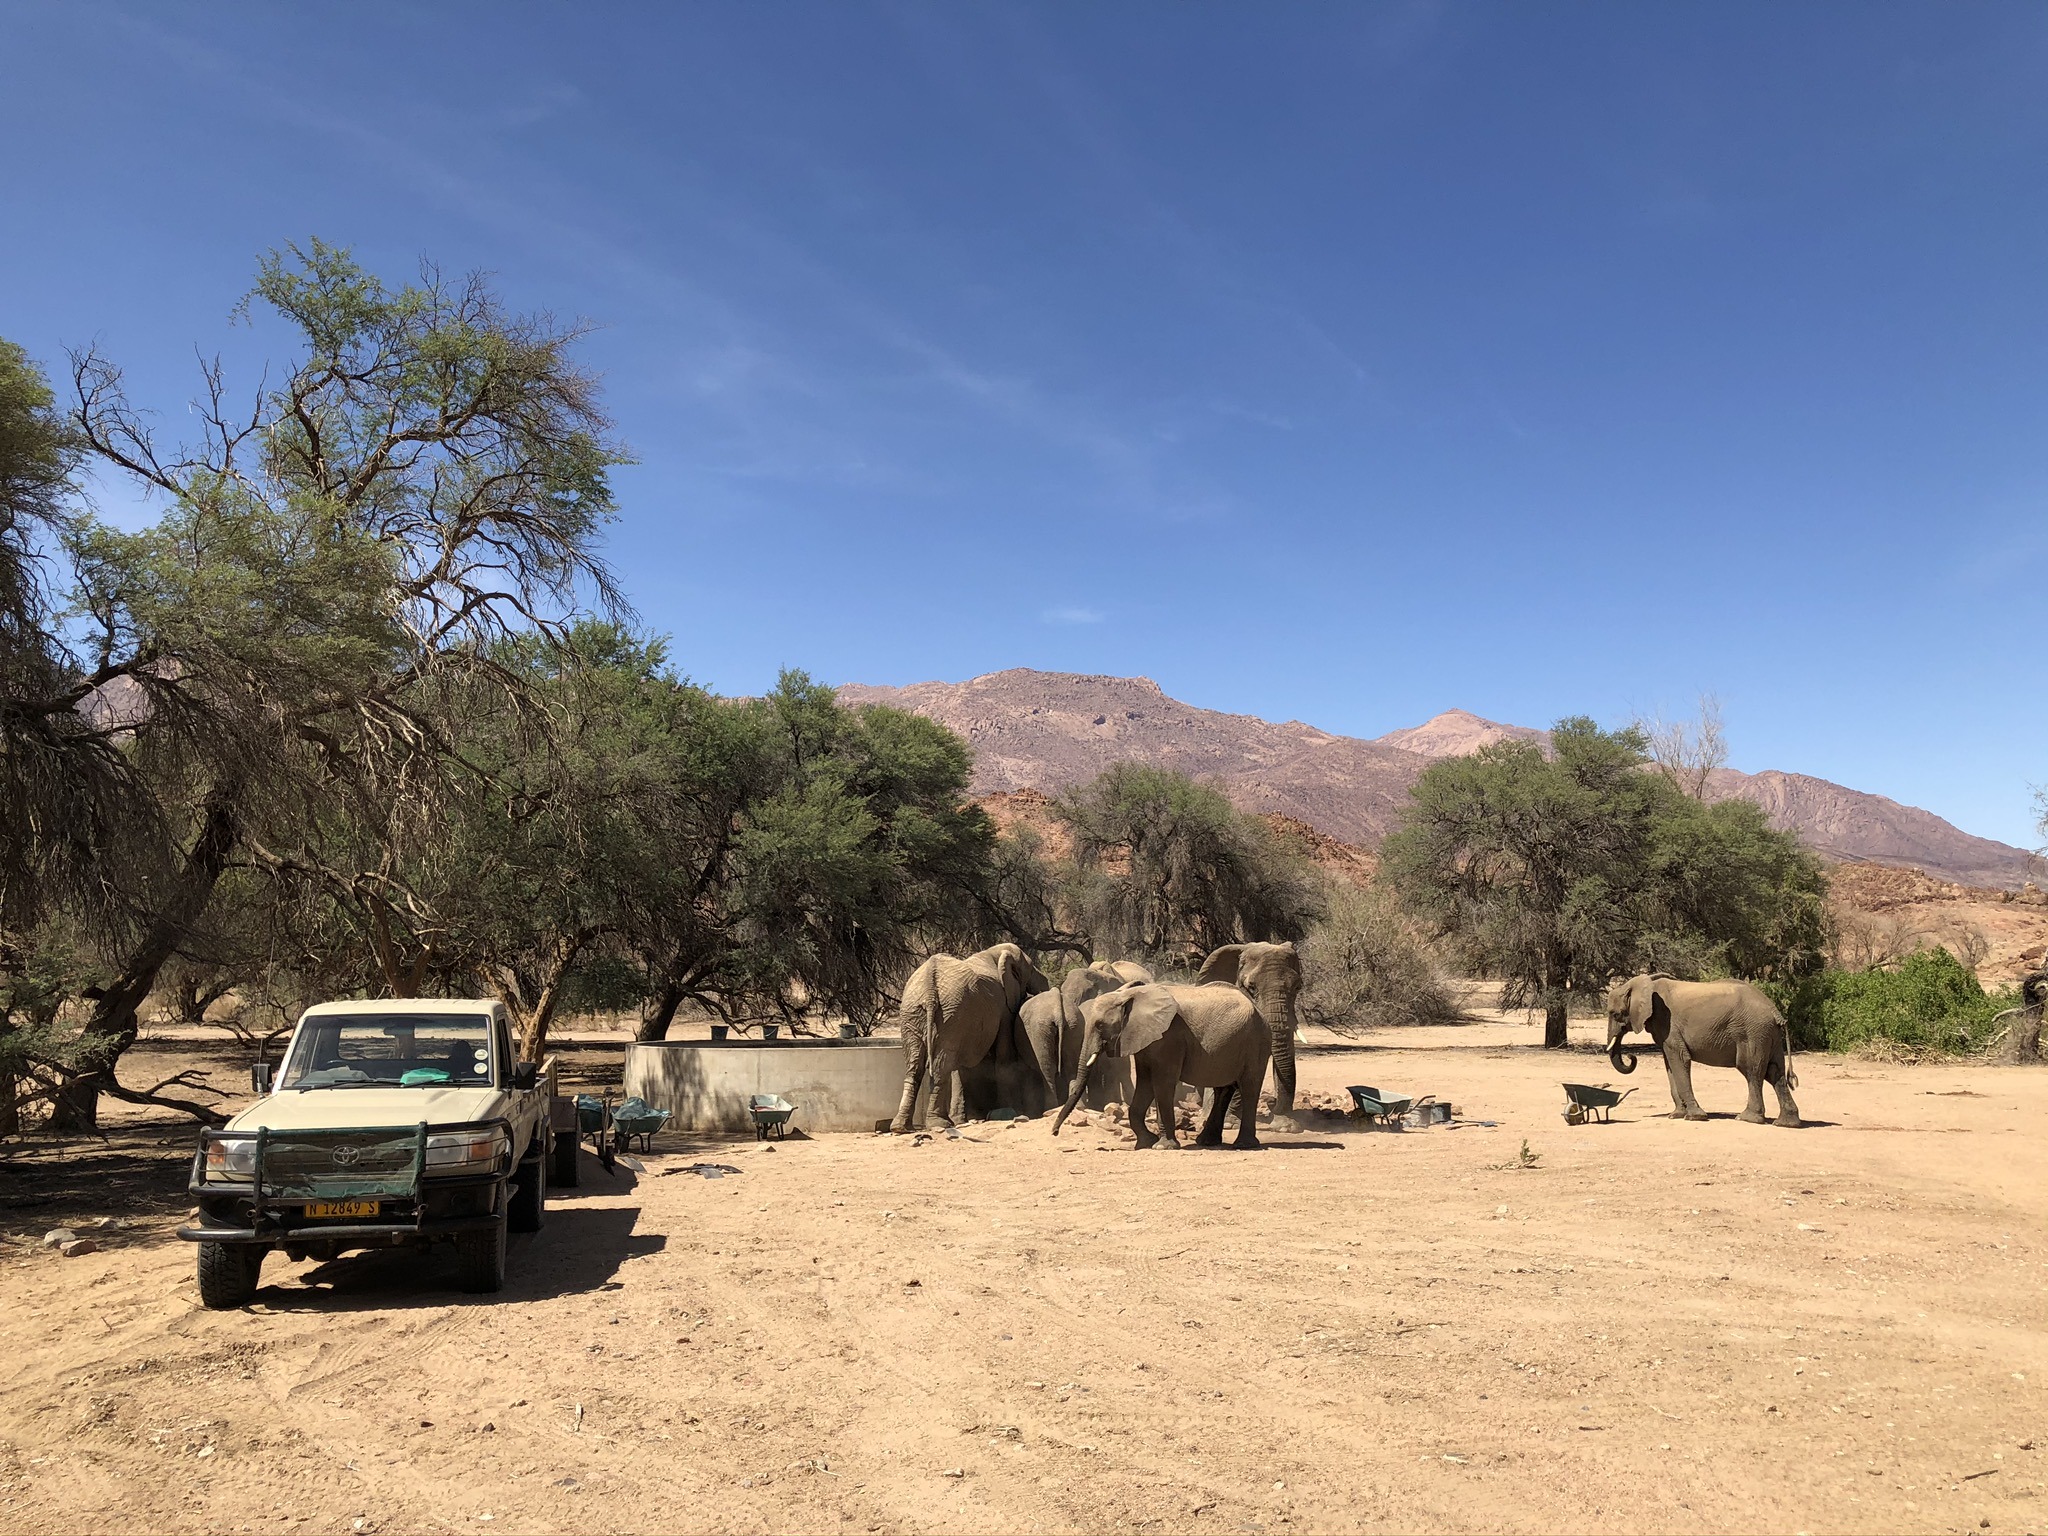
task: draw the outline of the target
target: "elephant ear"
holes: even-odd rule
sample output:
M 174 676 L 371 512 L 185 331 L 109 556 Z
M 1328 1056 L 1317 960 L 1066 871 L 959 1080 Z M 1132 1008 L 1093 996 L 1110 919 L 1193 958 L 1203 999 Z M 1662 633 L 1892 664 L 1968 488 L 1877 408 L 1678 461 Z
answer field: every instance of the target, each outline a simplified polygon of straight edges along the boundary
M 1123 983 L 1137 985 L 1150 984 L 1156 981 L 1154 974 L 1147 968 L 1134 962 L 1126 961 L 1109 962 L 1109 967 Z
M 1127 993 L 1112 996 L 1128 996 L 1125 1027 L 1118 1042 L 1118 1054 L 1133 1055 L 1160 1041 L 1178 1017 L 1177 1001 L 1168 989 L 1154 984 L 1127 989 Z
M 1216 982 L 1234 984 L 1238 982 L 1240 961 L 1245 945 L 1233 944 L 1218 947 L 1205 959 L 1197 975 L 1197 984 Z
M 1668 1001 L 1660 994 L 1660 983 L 1663 978 L 1651 976 L 1638 976 L 1629 985 L 1629 1016 L 1632 1030 L 1647 1031 L 1660 1003 L 1668 1010 Z

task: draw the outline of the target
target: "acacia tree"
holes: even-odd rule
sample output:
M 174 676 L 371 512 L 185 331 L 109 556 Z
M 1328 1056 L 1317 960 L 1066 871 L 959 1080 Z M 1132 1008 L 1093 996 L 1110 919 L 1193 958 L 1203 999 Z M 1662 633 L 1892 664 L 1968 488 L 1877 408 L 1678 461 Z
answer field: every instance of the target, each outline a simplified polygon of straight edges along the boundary
M 1531 742 L 1507 741 L 1431 765 L 1414 785 L 1402 825 L 1382 845 L 1383 868 L 1404 902 L 1480 970 L 1503 980 L 1502 1006 L 1543 1008 L 1546 1047 L 1564 1046 L 1570 995 L 1601 990 L 1616 976 L 1649 969 L 1771 977 L 1797 974 L 1819 962 L 1824 934 L 1824 881 L 1817 862 L 1788 835 L 1769 828 L 1753 806 L 1703 805 L 1662 774 L 1645 770 L 1648 746 L 1640 728 L 1603 732 L 1588 718 L 1561 720 L 1550 733 L 1550 754 Z
M 1055 804 L 1072 833 L 1078 876 L 1071 899 L 1080 912 L 1079 926 L 1101 943 L 1129 954 L 1195 964 L 1215 947 L 1233 942 L 1298 940 L 1321 909 L 1320 892 L 1310 870 L 1253 818 L 1239 814 L 1220 792 L 1174 771 L 1128 761 L 1114 765 L 1088 784 L 1067 792 Z
M 164 965 L 202 920 L 223 873 L 242 855 L 302 856 L 293 814 L 343 784 L 377 776 L 423 795 L 445 746 L 412 701 L 440 674 L 489 671 L 488 646 L 513 628 L 552 629 L 583 600 L 616 601 L 594 541 L 613 508 L 606 472 L 620 461 L 592 379 L 571 360 L 580 329 L 506 312 L 481 276 L 450 282 L 430 267 L 419 283 L 390 290 L 338 248 L 318 242 L 266 256 L 250 298 L 292 326 L 303 347 L 279 388 L 259 390 L 246 411 L 233 411 L 220 364 L 204 369 L 199 441 L 166 447 L 125 393 L 118 368 L 95 350 L 74 355 L 75 432 L 103 467 L 126 474 L 164 502 L 162 520 L 137 534 L 85 523 L 68 539 L 83 622 L 71 645 L 73 683 L 39 702 L 63 710 L 117 683 L 133 697 L 122 711 L 123 756 L 148 783 L 167 824 L 167 853 L 112 936 L 53 1124 L 90 1127 L 101 1091 L 203 1113 L 203 1107 L 123 1088 L 114 1065 L 136 1036 L 138 1007 Z

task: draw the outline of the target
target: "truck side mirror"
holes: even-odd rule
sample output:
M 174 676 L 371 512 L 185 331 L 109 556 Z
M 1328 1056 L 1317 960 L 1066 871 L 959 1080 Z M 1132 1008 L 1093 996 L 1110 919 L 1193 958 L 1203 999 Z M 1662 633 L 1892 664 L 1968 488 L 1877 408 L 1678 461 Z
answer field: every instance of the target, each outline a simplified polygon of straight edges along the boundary
M 540 1069 L 537 1063 L 521 1062 L 514 1066 L 511 1076 L 511 1085 L 518 1090 L 531 1090 L 538 1086 Z
M 273 1075 L 273 1064 L 260 1060 L 251 1067 L 251 1078 L 254 1091 L 259 1094 L 268 1094 L 271 1090 Z

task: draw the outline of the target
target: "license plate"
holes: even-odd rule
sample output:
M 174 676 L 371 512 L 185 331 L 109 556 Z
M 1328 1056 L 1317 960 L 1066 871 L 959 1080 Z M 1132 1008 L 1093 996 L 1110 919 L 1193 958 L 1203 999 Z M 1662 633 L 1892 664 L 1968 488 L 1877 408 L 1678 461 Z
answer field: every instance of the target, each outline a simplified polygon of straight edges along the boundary
M 380 1214 L 380 1203 L 372 1200 L 342 1200 L 310 1203 L 305 1209 L 308 1218 L 352 1218 L 375 1217 Z

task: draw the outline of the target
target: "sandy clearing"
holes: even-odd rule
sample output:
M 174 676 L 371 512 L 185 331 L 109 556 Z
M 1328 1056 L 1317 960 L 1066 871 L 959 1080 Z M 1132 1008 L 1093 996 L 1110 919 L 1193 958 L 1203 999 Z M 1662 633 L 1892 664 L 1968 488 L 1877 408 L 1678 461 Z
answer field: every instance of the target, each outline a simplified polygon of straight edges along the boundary
M 1609 1078 L 1600 1056 L 1539 1052 L 1521 1026 L 1493 1024 L 1324 1043 L 1304 1057 L 1304 1087 L 1334 1093 L 1350 1082 L 1435 1093 L 1497 1128 L 1272 1135 L 1267 1153 L 1134 1153 L 1112 1129 L 977 1125 L 961 1141 L 870 1138 L 676 1145 L 614 1184 L 593 1168 L 537 1237 L 515 1239 L 509 1291 L 484 1301 L 448 1289 L 449 1266 L 387 1254 L 295 1265 L 273 1255 L 258 1304 L 226 1315 L 198 1308 L 189 1248 L 169 1237 L 183 1199 L 93 1256 L 64 1261 L 20 1239 L 92 1207 L 91 1181 L 51 1206 L 7 1209 L 0 1259 L 0 1529 L 198 1531 L 1319 1530 L 2036 1530 L 2048 1523 L 2046 1072 L 1978 1066 L 1900 1067 L 1802 1057 L 1800 1103 L 1824 1125 L 1805 1131 L 1668 1120 L 1661 1073 L 1646 1065 L 1613 1127 L 1565 1127 L 1559 1081 Z M 1734 1074 L 1701 1074 L 1709 1109 L 1741 1107 Z M 189 1141 L 171 1122 L 153 1122 L 160 1166 Z M 680 1171 L 704 1158 L 743 1170 L 714 1182 Z

